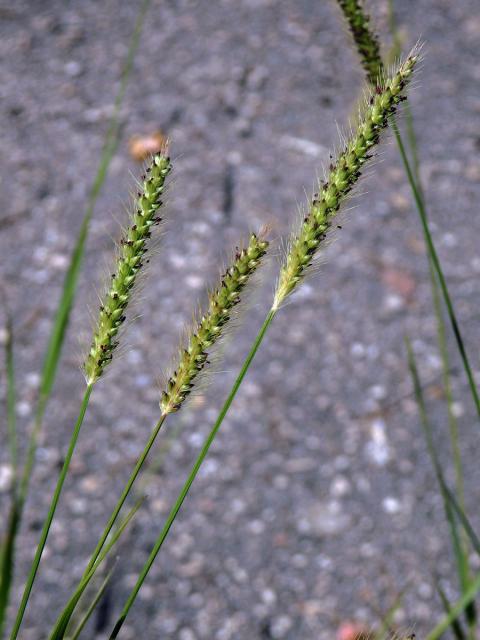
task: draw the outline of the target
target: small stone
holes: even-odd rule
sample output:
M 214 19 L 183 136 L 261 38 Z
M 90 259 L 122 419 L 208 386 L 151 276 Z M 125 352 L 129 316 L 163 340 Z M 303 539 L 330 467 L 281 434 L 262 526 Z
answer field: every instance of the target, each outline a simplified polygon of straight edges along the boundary
M 277 597 L 274 591 L 270 589 L 264 589 L 261 594 L 262 601 L 267 605 L 273 605 L 277 602 Z
M 399 500 L 392 496 L 388 496 L 382 500 L 382 507 L 385 512 L 392 515 L 399 513 L 401 509 L 401 504 Z
M 194 275 L 190 275 L 185 278 L 185 284 L 190 288 L 197 290 L 202 289 L 204 284 L 204 281 L 202 277 Z
M 31 404 L 25 401 L 21 401 L 17 403 L 16 407 L 16 411 L 19 417 L 28 417 L 31 413 L 32 409 Z
M 332 496 L 338 498 L 344 496 L 350 492 L 351 488 L 349 481 L 343 476 L 339 475 L 334 478 L 330 488 L 330 492 Z
M 74 61 L 70 61 L 66 63 L 64 68 L 66 73 L 69 77 L 74 78 L 79 77 L 83 72 L 83 67 L 80 62 Z
M 299 521 L 297 525 L 301 533 L 309 533 L 317 537 L 322 537 L 335 535 L 347 529 L 351 522 L 351 517 L 342 511 L 341 505 L 336 501 L 331 501 L 326 503 L 318 503 L 306 511 L 305 519 Z
M 388 463 L 390 459 L 390 453 L 386 433 L 386 426 L 383 420 L 379 419 L 373 421 L 370 428 L 371 440 L 365 445 L 365 452 L 368 458 L 376 465 L 381 467 Z
M 286 615 L 281 615 L 273 620 L 270 627 L 271 637 L 276 639 L 284 638 L 289 631 L 292 627 L 293 623 L 292 619 Z
M 5 492 L 9 490 L 11 486 L 11 482 L 13 477 L 13 471 L 10 465 L 5 464 L 0 466 L 0 492 Z
M 136 161 L 141 162 L 149 158 L 152 154 L 157 153 L 164 147 L 167 141 L 166 135 L 162 131 L 158 130 L 145 135 L 137 135 L 130 138 L 129 143 L 129 150 L 131 155 Z
M 395 312 L 401 309 L 404 305 L 404 301 L 401 296 L 394 294 L 390 294 L 385 297 L 384 302 L 384 307 L 387 312 Z
M 69 258 L 64 254 L 54 254 L 49 258 L 49 263 L 52 268 L 64 271 L 67 267 L 69 262 Z

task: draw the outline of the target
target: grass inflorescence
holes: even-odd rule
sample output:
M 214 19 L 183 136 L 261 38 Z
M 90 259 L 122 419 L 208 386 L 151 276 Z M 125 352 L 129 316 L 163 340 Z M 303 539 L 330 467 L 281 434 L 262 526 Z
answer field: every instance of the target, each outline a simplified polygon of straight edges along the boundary
M 199 471 L 259 348 L 276 314 L 309 271 L 349 194 L 358 182 L 385 129 L 390 123 L 397 138 L 425 230 L 429 252 L 441 286 L 479 413 L 480 402 L 459 333 L 442 273 L 428 231 L 418 170 L 411 175 L 395 119 L 395 113 L 419 58 L 417 49 L 388 77 L 380 53 L 379 41 L 359 0 L 337 0 L 352 33 L 372 91 L 350 133 L 335 156 L 292 237 L 280 270 L 272 304 L 211 430 L 207 436 L 183 486 L 164 523 L 111 632 L 110 640 L 117 637 Z M 244 294 L 244 290 L 263 260 L 269 244 L 262 235 L 252 234 L 247 246 L 237 250 L 231 263 L 209 295 L 207 309 L 198 316 L 181 349 L 175 369 L 168 377 L 160 399 L 160 414 L 111 514 L 78 584 L 54 625 L 48 640 L 62 640 L 66 637 L 78 637 L 101 599 L 110 575 L 102 585 L 75 630 L 70 631 L 73 615 L 97 571 L 110 554 L 139 508 L 139 503 L 121 520 L 121 513 L 162 427 L 169 415 L 178 411 L 199 381 Z M 91 345 L 83 367 L 87 385 L 40 537 L 11 633 L 11 640 L 17 639 L 56 510 L 95 383 L 99 380 L 113 357 L 144 259 L 153 227 L 161 221 L 159 211 L 171 165 L 165 150 L 155 155 L 140 185 L 135 207 L 118 249 L 114 271 L 102 301 Z M 455 605 L 447 604 L 448 618 L 427 637 L 434 640 L 450 625 L 464 634 L 458 617 L 466 608 L 470 640 L 475 636 L 476 616 L 472 600 L 480 586 L 480 578 L 470 574 L 459 533 L 464 529 L 475 551 L 480 554 L 480 544 L 464 512 L 462 503 L 451 494 L 437 459 L 429 424 L 425 422 L 431 453 L 445 502 L 447 516 L 457 543 L 460 570 L 465 566 L 461 600 Z M 92 200 L 66 280 L 65 293 L 44 368 L 36 422 L 38 431 L 51 390 L 74 295 L 94 200 Z M 5 618 L 14 557 L 14 546 L 7 541 L 0 549 L 0 635 Z M 9 399 L 12 462 L 16 465 L 15 393 L 11 392 Z M 422 417 L 426 416 L 418 374 L 410 349 L 410 363 Z M 105 159 L 91 197 L 96 199 L 114 146 L 106 147 Z M 8 530 L 16 532 L 27 488 L 19 492 L 21 497 Z M 13 352 L 9 343 L 7 353 L 7 367 L 13 385 Z M 32 469 L 36 443 L 36 435 L 29 449 L 27 471 Z M 115 119 L 112 136 L 117 140 L 118 124 Z
M 388 119 L 395 111 L 398 105 L 404 98 L 404 90 L 419 57 L 414 52 L 403 62 L 394 75 L 384 81 L 372 95 L 355 133 L 348 141 L 336 161 L 330 165 L 330 171 L 326 181 L 315 195 L 308 213 L 305 217 L 297 234 L 291 242 L 285 262 L 281 269 L 273 306 L 275 310 L 295 288 L 312 262 L 317 251 L 342 203 L 360 177 L 364 165 L 372 156 L 372 149 L 379 141 L 381 131 L 387 127 Z
M 230 408 L 256 354 L 281 304 L 302 280 L 343 201 L 360 177 L 363 166 L 371 156 L 372 147 L 379 141 L 381 131 L 388 126 L 388 119 L 405 96 L 406 85 L 413 72 L 418 57 L 414 51 L 390 78 L 386 78 L 378 90 L 372 95 L 357 129 L 346 143 L 336 162 L 331 167 L 328 179 L 314 198 L 309 212 L 293 240 L 281 269 L 272 307 L 268 313 L 256 337 L 233 385 L 172 508 L 130 593 L 112 631 L 109 640 L 117 638 L 144 582 L 164 543 L 190 489 Z M 190 389 L 187 367 L 183 380 L 188 382 L 183 388 L 187 393 Z M 188 350 L 183 353 L 187 363 L 191 362 Z M 175 388 L 183 389 L 178 381 L 172 378 Z
M 221 336 L 225 324 L 229 321 L 232 310 L 240 300 L 240 295 L 248 281 L 259 265 L 268 248 L 268 241 L 252 233 L 247 247 L 237 251 L 234 261 L 224 274 L 218 287 L 210 293 L 208 309 L 199 321 L 195 330 L 190 334 L 187 345 L 180 353 L 180 357 L 177 369 L 170 377 L 162 394 L 160 405 L 162 414 L 166 415 L 178 410 L 192 389 L 196 378 L 207 362 L 208 352 Z
M 169 157 L 162 153 L 154 156 L 151 164 L 143 180 L 142 190 L 138 195 L 135 212 L 133 213 L 131 223 L 120 242 L 115 271 L 112 275 L 111 284 L 100 307 L 97 325 L 89 352 L 84 365 L 85 376 L 88 384 L 93 384 L 101 377 L 106 367 L 112 359 L 114 350 L 118 344 L 117 335 L 125 319 L 125 312 L 131 297 L 131 292 L 143 263 L 144 255 L 147 250 L 147 242 L 151 235 L 153 226 L 161 221 L 158 211 L 162 204 L 162 196 L 165 186 L 165 181 L 171 169 Z
M 382 75 L 384 71 L 384 66 L 380 51 L 380 47 L 378 38 L 370 26 L 370 19 L 367 13 L 363 9 L 359 0 L 338 0 L 338 3 L 343 12 L 359 53 L 362 65 L 364 67 L 369 83 L 375 85 L 377 81 Z

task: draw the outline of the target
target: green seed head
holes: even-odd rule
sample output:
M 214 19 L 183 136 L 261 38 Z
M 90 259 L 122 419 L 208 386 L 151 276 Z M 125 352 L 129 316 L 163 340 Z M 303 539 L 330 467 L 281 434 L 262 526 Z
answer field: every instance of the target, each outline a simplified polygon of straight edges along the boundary
M 224 327 L 229 320 L 233 309 L 240 301 L 240 295 L 250 278 L 258 267 L 267 250 L 268 242 L 252 234 L 247 247 L 237 251 L 234 261 L 224 274 L 218 287 L 210 294 L 208 309 L 199 321 L 195 330 L 188 339 L 186 347 L 181 350 L 178 366 L 176 370 L 169 379 L 163 392 L 160 403 L 161 412 L 165 415 L 179 410 L 185 399 L 192 390 L 195 380 L 207 363 L 208 354 L 211 348 L 221 337 Z
M 111 282 L 100 307 L 100 312 L 89 353 L 84 364 L 84 370 L 87 383 L 92 384 L 98 380 L 113 357 L 113 353 L 118 343 L 117 335 L 125 319 L 125 312 L 131 298 L 132 292 L 138 273 L 142 267 L 143 257 L 147 250 L 148 240 L 151 235 L 153 226 L 161 221 L 158 211 L 162 204 L 161 197 L 164 191 L 166 178 L 172 168 L 168 157 L 161 153 L 154 156 L 152 162 L 145 175 L 136 203 L 135 210 L 131 217 L 131 223 L 120 242 L 115 270 L 111 277 Z
M 378 39 L 375 33 L 371 29 L 369 16 L 365 13 L 359 0 L 337 0 L 339 5 L 343 12 L 353 36 L 363 66 L 366 72 L 369 83 L 374 86 L 378 83 L 384 71 L 383 61 L 382 61 Z
M 364 165 L 372 154 L 372 149 L 379 141 L 381 131 L 387 127 L 388 117 L 394 113 L 399 103 L 405 99 L 405 89 L 419 56 L 412 53 L 393 76 L 385 80 L 382 86 L 378 86 L 372 95 L 358 125 L 357 131 L 350 137 L 335 163 L 330 165 L 330 172 L 326 181 L 315 196 L 297 234 L 293 238 L 284 263 L 281 268 L 272 308 L 277 309 L 283 301 L 295 288 L 304 275 L 306 270 L 310 265 L 321 242 L 324 238 L 343 201 L 360 177 Z

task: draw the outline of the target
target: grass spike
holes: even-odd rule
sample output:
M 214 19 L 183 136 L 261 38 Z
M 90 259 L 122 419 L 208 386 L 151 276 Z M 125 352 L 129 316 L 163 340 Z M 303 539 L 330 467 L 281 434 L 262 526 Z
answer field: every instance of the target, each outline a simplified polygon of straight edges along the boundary
M 375 86 L 379 78 L 383 75 L 384 67 L 381 55 L 379 41 L 377 36 L 370 26 L 370 17 L 363 9 L 359 0 L 337 0 L 340 7 L 344 14 L 351 32 L 360 57 L 361 63 L 365 70 L 368 80 L 371 85 Z
M 394 114 L 398 105 L 405 98 L 404 91 L 419 57 L 415 49 L 399 67 L 396 73 L 383 81 L 371 97 L 363 113 L 357 129 L 352 137 L 345 141 L 343 148 L 336 160 L 330 166 L 330 171 L 326 180 L 315 195 L 309 211 L 296 235 L 291 242 L 290 248 L 280 272 L 279 280 L 275 294 L 273 308 L 277 310 L 282 303 L 293 291 L 311 265 L 320 244 L 324 240 L 329 229 L 342 204 L 359 178 L 376 145 L 379 141 L 382 130 L 387 127 L 389 117 Z
M 268 242 L 252 233 L 247 247 L 237 251 L 233 262 L 225 272 L 221 279 L 219 286 L 210 293 L 208 309 L 200 319 L 195 329 L 188 338 L 186 346 L 181 349 L 177 369 L 170 377 L 162 394 L 160 405 L 162 414 L 166 415 L 179 410 L 184 401 L 191 391 L 197 377 L 207 362 L 208 354 L 212 347 L 222 336 L 223 328 L 229 320 L 233 309 L 240 301 L 240 294 L 258 267 L 268 248 Z
M 131 298 L 131 293 L 136 281 L 137 275 L 142 266 L 143 257 L 147 250 L 147 244 L 152 232 L 152 227 L 161 221 L 158 211 L 162 204 L 161 198 L 165 187 L 165 181 L 171 169 L 170 159 L 163 152 L 154 156 L 143 182 L 131 219 L 131 223 L 120 242 L 116 265 L 109 288 L 100 307 L 98 322 L 90 349 L 84 365 L 84 370 L 87 384 L 94 384 L 103 374 L 105 369 L 112 359 L 114 351 L 118 344 L 117 336 L 121 327 L 125 320 L 125 312 Z

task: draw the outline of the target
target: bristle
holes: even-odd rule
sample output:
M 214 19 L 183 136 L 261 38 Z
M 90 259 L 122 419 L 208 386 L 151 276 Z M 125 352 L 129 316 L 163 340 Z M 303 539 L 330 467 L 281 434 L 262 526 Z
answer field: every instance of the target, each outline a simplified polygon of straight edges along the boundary
M 195 330 L 190 335 L 187 341 L 187 345 L 180 351 L 180 358 L 175 372 L 170 377 L 162 394 L 160 404 L 161 412 L 165 415 L 179 410 L 186 397 L 190 394 L 198 375 L 206 365 L 212 347 L 222 335 L 224 326 L 229 320 L 233 309 L 240 301 L 240 295 L 250 278 L 258 267 L 267 250 L 268 242 L 252 234 L 247 248 L 237 251 L 234 261 L 224 274 L 218 287 L 210 294 L 208 310 L 201 318 Z
M 92 384 L 98 380 L 113 357 L 113 353 L 118 344 L 118 333 L 125 320 L 125 311 L 131 299 L 132 290 L 142 266 L 143 258 L 147 250 L 147 244 L 152 232 L 152 227 L 159 222 L 158 211 L 162 204 L 161 198 L 164 191 L 166 177 L 171 169 L 171 162 L 165 154 L 161 153 L 155 155 L 141 185 L 129 226 L 124 232 L 120 243 L 114 270 L 109 287 L 101 303 L 99 316 L 89 353 L 84 364 L 85 376 L 88 384 Z
M 384 71 L 384 67 L 380 51 L 379 41 L 376 35 L 370 26 L 370 18 L 363 9 L 359 0 L 337 0 L 340 7 L 347 21 L 349 28 L 352 33 L 360 58 L 367 75 L 368 81 L 372 86 L 376 86 Z
M 324 239 L 341 205 L 361 175 L 365 164 L 371 157 L 372 148 L 379 142 L 381 131 L 387 127 L 388 119 L 395 111 L 399 103 L 405 99 L 404 91 L 418 58 L 414 55 L 407 58 L 394 75 L 385 81 L 382 87 L 377 87 L 366 107 L 355 134 L 346 142 L 343 151 L 339 154 L 335 163 L 331 165 L 329 174 L 325 183 L 319 187 L 319 192 L 315 194 L 308 213 L 301 224 L 299 231 L 293 239 L 281 270 L 272 308 L 276 309 L 295 288 L 312 262 L 320 244 Z

